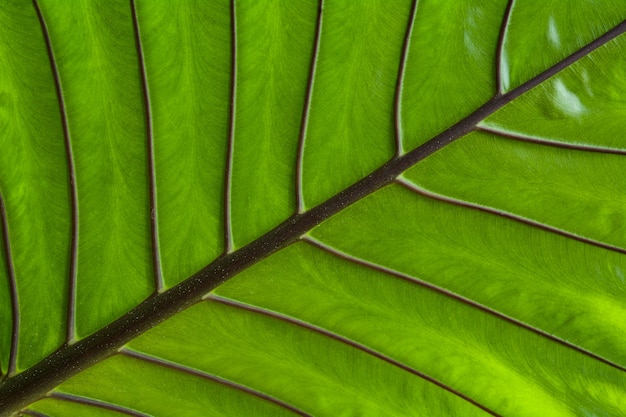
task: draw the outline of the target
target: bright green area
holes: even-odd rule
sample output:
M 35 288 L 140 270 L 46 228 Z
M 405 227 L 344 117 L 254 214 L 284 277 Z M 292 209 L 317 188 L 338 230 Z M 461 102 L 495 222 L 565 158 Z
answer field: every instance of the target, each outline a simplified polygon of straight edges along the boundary
M 153 274 L 151 260 L 149 196 L 147 170 L 147 141 L 145 130 L 144 110 L 130 6 L 127 1 L 118 0 L 105 3 L 78 0 L 70 2 L 45 1 L 41 8 L 48 24 L 65 97 L 78 187 L 79 227 L 76 322 L 78 336 L 84 336 L 97 330 L 124 313 L 146 297 L 153 289 Z M 62 136 L 56 139 L 61 144 Z
M 504 138 L 487 133 L 477 132 L 443 149 L 404 173 L 403 177 L 429 191 L 457 199 L 521 216 L 594 240 L 626 248 L 626 178 L 623 174 L 626 167 L 624 156 L 596 153 L 538 145 Z
M 446 415 L 457 410 L 465 416 L 484 416 L 483 412 L 417 377 L 398 368 L 330 338 L 278 320 L 214 302 L 206 302 L 195 306 L 150 331 L 130 344 L 131 348 L 235 381 L 278 398 L 314 416 L 346 416 L 381 417 Z M 209 322 L 205 317 L 213 317 Z
M 21 1 L 9 1 L 0 3 L 0 156 L 0 189 L 6 206 L 13 263 L 16 273 L 21 325 L 19 335 L 17 370 L 27 368 L 57 348 L 64 341 L 69 271 L 68 262 L 70 220 L 68 178 L 60 116 L 55 87 L 41 30 L 35 11 L 30 3 Z M 9 282 L 4 262 L 0 272 L 1 300 L 0 346 L 2 369 L 6 370 L 10 341 L 11 323 L 7 287 Z
M 262 2 L 238 1 L 235 7 L 237 31 L 236 44 L 237 52 L 234 144 L 231 203 L 232 207 L 232 233 L 234 247 L 243 246 L 271 229 L 296 211 L 296 182 L 295 175 L 299 134 L 314 37 L 317 9 L 314 1 L 277 0 Z
M 123 356 L 116 356 L 67 381 L 58 390 L 70 394 L 93 398 L 139 411 L 152 416 L 218 417 L 247 416 L 272 417 L 293 416 L 293 414 L 269 402 L 215 382 L 209 381 L 197 376 L 179 372 L 139 360 Z M 115 387 L 115 389 L 102 390 L 102 386 Z M 72 416 L 68 412 L 62 416 Z
M 561 142 L 592 147 L 626 150 L 623 138 L 623 121 L 626 117 L 624 98 L 626 94 L 626 58 L 623 51 L 626 46 L 626 37 L 622 36 L 597 50 L 517 99 L 482 122 L 481 126 L 503 132 L 553 142 Z
M 495 80 L 496 66 L 496 54 L 501 22 L 506 8 L 506 0 L 483 2 L 456 1 L 442 2 L 422 1 L 418 2 L 413 30 L 411 34 L 405 70 L 401 110 L 402 146 L 404 151 L 410 151 L 468 115 L 494 95 L 497 87 Z
M 513 4 L 510 18 L 506 30 L 501 65 L 501 78 L 503 91 L 508 91 L 518 86 L 571 54 L 600 36 L 620 23 L 626 14 L 626 3 L 620 0 L 544 0 L 539 8 L 535 3 L 516 0 Z
M 309 208 L 318 204 L 365 176 L 392 157 L 395 151 L 393 107 L 396 82 L 404 38 L 407 28 L 410 6 L 408 1 L 389 2 L 382 0 L 365 2 L 324 2 L 319 54 L 317 58 L 312 100 L 303 161 L 303 190 L 305 206 Z
M 224 237 L 222 196 L 224 192 L 230 88 L 230 14 L 227 1 L 218 2 L 170 1 L 151 2 L 140 1 L 137 6 L 144 53 L 146 63 L 153 120 L 157 186 L 159 239 L 163 276 L 166 287 L 175 284 L 202 268 L 223 251 Z
M 254 266 L 217 290 L 218 294 L 302 320 L 353 340 L 391 357 L 410 367 L 420 370 L 502 415 L 534 416 L 540 407 L 544 416 L 577 416 L 587 407 L 614 413 L 626 407 L 623 391 L 626 381 L 625 374 L 554 342 L 455 300 L 401 279 L 342 259 L 304 243 L 299 243 Z M 445 402 L 448 393 L 441 390 L 431 402 Z M 330 351 L 328 361 L 337 362 Z M 470 409 L 458 415 L 469 415 Z M 502 403 L 505 389 L 507 401 Z
M 622 319 L 626 311 L 623 301 L 626 291 L 623 279 L 626 262 L 624 255 L 602 249 L 497 216 L 429 199 L 397 185 L 392 185 L 362 200 L 312 231 L 313 236 L 342 251 L 376 264 L 384 266 L 433 283 L 576 344 L 622 365 L 626 365 L 626 347 L 616 335 L 626 331 L 626 324 Z
M 125 414 L 105 409 L 73 402 L 50 398 L 46 398 L 32 405 L 33 410 L 43 413 L 50 417 L 73 417 L 78 416 L 101 417 L 117 417 L 128 416 Z

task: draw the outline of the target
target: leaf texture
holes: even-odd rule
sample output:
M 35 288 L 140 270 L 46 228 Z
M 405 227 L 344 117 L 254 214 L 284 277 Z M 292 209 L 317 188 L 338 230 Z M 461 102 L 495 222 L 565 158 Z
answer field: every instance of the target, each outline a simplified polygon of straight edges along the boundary
M 10 0 L 0 4 L 0 188 L 0 415 L 49 416 L 620 416 L 626 409 L 625 285 L 626 255 L 624 103 L 626 7 L 621 1 L 548 2 L 540 7 L 524 1 L 279 1 L 92 1 Z

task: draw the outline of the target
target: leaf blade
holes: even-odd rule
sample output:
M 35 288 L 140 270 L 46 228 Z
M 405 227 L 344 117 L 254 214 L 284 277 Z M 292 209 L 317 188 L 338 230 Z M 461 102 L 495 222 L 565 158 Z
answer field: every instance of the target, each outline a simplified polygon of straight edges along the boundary
M 537 299 L 546 296 L 554 286 L 554 290 L 570 301 L 563 309 L 563 301 L 547 313 L 554 311 L 556 314 L 551 318 L 546 312 L 526 312 L 520 307 L 523 303 L 518 300 L 510 306 L 497 304 L 503 300 L 495 300 L 495 316 L 499 320 L 504 318 L 506 332 L 525 334 L 529 330 L 534 330 L 534 336 L 523 336 L 525 353 L 536 353 L 531 350 L 534 342 L 530 340 L 539 340 L 538 343 L 546 343 L 550 352 L 559 352 L 564 348 L 569 362 L 546 365 L 545 372 L 550 375 L 542 380 L 543 374 L 532 368 L 526 373 L 517 371 L 517 368 L 523 369 L 519 358 L 508 358 L 504 362 L 496 358 L 498 349 L 486 342 L 473 342 L 476 347 L 488 349 L 486 356 L 489 360 L 476 355 L 472 358 L 461 362 L 467 364 L 465 372 L 471 368 L 470 363 L 483 363 L 489 368 L 482 376 L 490 373 L 510 382 L 507 385 L 514 386 L 525 392 L 532 392 L 534 396 L 542 399 L 542 404 L 555 416 L 589 411 L 589 408 L 615 414 L 623 407 L 619 395 L 623 392 L 622 372 L 615 369 L 606 370 L 607 365 L 618 369 L 621 365 L 614 363 L 611 360 L 619 362 L 622 354 L 609 329 L 612 326 L 623 326 L 617 318 L 621 315 L 619 303 L 615 296 L 624 290 L 616 279 L 617 271 L 600 271 L 604 265 L 620 266 L 620 258 L 615 254 L 597 248 L 590 249 L 581 243 L 567 240 L 561 237 L 546 233 L 550 228 L 544 228 L 542 231 L 528 228 L 517 223 L 511 224 L 505 220 L 494 220 L 484 213 L 470 212 L 458 207 L 446 207 L 440 203 L 428 202 L 423 197 L 416 197 L 407 188 L 403 191 L 396 185 L 388 185 L 394 183 L 396 178 L 420 161 L 422 166 L 428 167 L 429 159 L 435 160 L 437 151 L 476 130 L 483 119 L 495 112 L 514 106 L 516 101 L 522 101 L 571 69 L 581 67 L 592 50 L 599 48 L 601 54 L 605 44 L 624 32 L 624 23 L 598 37 L 590 46 L 576 52 L 508 93 L 496 96 L 441 134 L 435 136 L 419 147 L 386 163 L 381 159 L 379 162 L 384 165 L 337 194 L 307 211 L 301 210 L 305 207 L 301 196 L 300 204 L 294 191 L 297 189 L 292 178 L 289 190 L 283 187 L 280 189 L 291 196 L 283 200 L 286 204 L 280 204 L 279 210 L 285 210 L 282 218 L 273 212 L 262 216 L 261 222 L 267 222 L 267 225 L 252 231 L 244 230 L 249 233 L 246 239 L 252 242 L 230 253 L 232 248 L 226 239 L 226 253 L 219 257 L 212 264 L 167 291 L 149 297 L 138 306 L 93 335 L 80 340 L 74 344 L 63 346 L 49 358 L 21 374 L 7 379 L 0 389 L 5 393 L 18 392 L 25 395 L 23 404 L 38 398 L 47 388 L 53 388 L 69 376 L 95 363 L 100 362 L 97 366 L 80 374 L 61 386 L 57 399 L 64 398 L 65 402 L 73 402 L 61 391 L 72 387 L 71 390 L 97 389 L 97 388 L 77 381 L 87 381 L 92 372 L 107 372 L 109 361 L 123 361 L 115 350 L 129 342 L 138 343 L 146 340 L 146 349 L 152 349 L 155 339 L 151 336 L 160 335 L 167 340 L 167 335 L 172 335 L 176 327 L 192 326 L 194 320 L 185 320 L 200 309 L 208 309 L 210 314 L 198 314 L 198 323 L 211 315 L 216 320 L 215 340 L 209 336 L 201 346 L 196 346 L 194 353 L 189 358 L 177 358 L 180 362 L 198 361 L 206 363 L 198 367 L 209 367 L 205 370 L 209 372 L 216 369 L 228 376 L 235 372 L 234 379 L 255 380 L 254 384 L 260 384 L 260 392 L 270 392 L 278 396 L 286 396 L 291 401 L 303 401 L 303 407 L 316 410 L 315 413 L 333 413 L 337 408 L 347 407 L 347 410 L 374 413 L 376 415 L 391 413 L 394 415 L 403 414 L 406 410 L 389 399 L 402 395 L 403 386 L 417 386 L 419 383 L 410 378 L 408 381 L 403 373 L 402 376 L 383 377 L 368 382 L 363 386 L 358 378 L 353 377 L 364 371 L 384 368 L 380 375 L 396 375 L 398 369 L 415 370 L 410 373 L 436 384 L 433 386 L 427 384 L 411 392 L 432 392 L 438 399 L 444 390 L 466 402 L 454 403 L 448 400 L 436 400 L 433 403 L 419 404 L 425 408 L 422 411 L 428 414 L 450 414 L 452 409 L 476 412 L 477 408 L 494 415 L 509 411 L 506 405 L 495 400 L 477 387 L 467 383 L 467 378 L 450 378 L 435 367 L 431 367 L 430 361 L 420 361 L 421 355 L 408 355 L 401 362 L 384 355 L 400 355 L 391 342 L 376 345 L 376 338 L 369 337 L 367 328 L 363 334 L 352 334 L 349 327 L 336 330 L 332 322 L 320 322 L 321 325 L 312 325 L 305 320 L 298 318 L 305 311 L 291 311 L 287 317 L 264 307 L 250 307 L 240 302 L 213 295 L 207 297 L 204 295 L 234 275 L 241 273 L 240 279 L 245 279 L 248 270 L 258 272 L 257 266 L 269 265 L 269 270 L 276 270 L 282 279 L 288 277 L 288 272 L 280 271 L 288 263 L 284 261 L 276 263 L 277 258 L 301 249 L 302 243 L 293 245 L 297 241 L 318 242 L 318 247 L 337 256 L 337 250 L 309 237 L 301 237 L 325 219 L 326 223 L 310 232 L 317 238 L 349 252 L 351 255 L 341 254 L 340 258 L 349 258 L 362 266 L 369 262 L 370 267 L 384 274 L 396 277 L 403 276 L 413 279 L 425 271 L 429 281 L 443 280 L 445 285 L 450 284 L 455 290 L 469 291 L 470 296 L 489 304 L 489 291 L 495 290 L 498 293 L 498 280 L 490 282 L 479 275 L 486 271 L 487 278 L 499 275 L 508 275 L 508 279 L 519 275 L 521 284 L 514 289 L 520 289 L 523 298 L 527 294 L 538 294 Z M 302 142 L 302 132 L 307 133 L 309 128 L 304 129 L 300 117 L 308 114 L 299 107 L 290 114 L 292 135 L 285 143 L 288 143 L 292 152 L 282 153 L 292 155 L 283 162 L 290 167 L 287 169 L 291 173 L 285 177 L 298 177 L 294 175 L 298 169 L 296 150 L 300 145 L 302 162 L 306 162 L 307 148 L 312 149 L 317 145 L 309 141 Z M 260 371 L 249 375 L 237 374 L 237 366 L 253 370 L 255 365 L 250 360 L 267 357 L 266 352 L 259 349 L 252 336 L 258 334 L 258 328 L 263 328 L 276 339 L 268 342 L 268 346 L 274 346 L 274 350 L 282 353 L 271 361 L 270 374 L 278 375 L 285 380 L 274 383 L 269 378 L 262 377 L 266 371 Z M 322 363 L 325 374 L 336 373 L 338 369 L 343 369 L 329 386 L 319 387 L 317 392 L 310 392 L 306 399 L 293 392 L 294 384 L 288 381 L 301 366 L 307 368 L 307 374 L 315 381 L 326 381 L 326 376 L 320 374 L 320 369 L 316 369 L 315 364 L 324 361 L 334 361 L 343 365 L 333 368 L 332 363 Z M 450 269 L 467 267 L 463 262 L 472 264 L 471 272 L 482 287 L 476 289 L 459 287 L 460 280 L 450 280 L 450 274 L 429 271 L 429 262 L 442 265 L 447 255 Z M 554 382 L 556 369 L 562 366 L 571 374 L 581 367 L 590 366 L 597 373 L 603 375 L 592 385 L 600 388 L 593 390 L 587 384 L 573 384 L 571 388 L 568 383 Z M 455 237 L 457 241 L 462 241 L 457 247 L 460 253 L 464 250 L 472 256 L 448 256 L 445 248 L 446 241 L 455 231 L 455 224 L 466 228 L 468 237 L 470 232 L 474 239 L 466 239 L 462 234 Z M 592 264 L 575 271 L 571 271 L 577 261 L 570 258 L 562 263 L 553 258 L 567 249 L 579 255 L 591 254 Z M 502 247 L 497 247 L 505 236 L 531 236 L 528 240 L 509 245 L 508 248 L 513 248 L 513 255 L 528 255 L 522 262 L 502 251 Z M 376 246 L 375 240 L 368 249 L 357 246 L 363 242 L 372 242 L 382 232 L 386 251 L 393 250 L 398 259 L 389 259 L 384 251 L 366 252 Z M 541 276 L 547 272 L 556 275 L 561 272 L 557 282 L 563 286 L 555 286 L 554 283 L 542 282 L 536 291 L 528 285 L 533 282 L 533 275 Z M 384 101 L 388 104 L 388 112 L 396 105 L 397 110 L 398 101 L 396 100 L 401 89 L 394 87 L 394 83 L 389 83 L 386 90 L 389 93 Z M 541 330 L 546 327 L 565 338 L 580 341 L 589 349 L 575 349 L 575 345 L 559 342 L 561 339 L 549 337 L 549 332 Z M 305 97 L 301 105 L 306 105 L 306 75 L 315 65 L 302 66 L 302 74 L 295 80 L 301 83 L 300 95 Z M 388 306 L 382 312 L 365 310 L 365 315 L 373 313 L 377 323 L 388 323 L 393 306 Z M 146 201 L 142 203 L 150 207 L 149 193 L 149 167 L 143 175 L 144 185 L 138 189 Z M 216 362 L 216 357 L 202 358 L 200 353 L 206 346 L 215 346 L 215 350 L 221 353 L 224 363 Z M 534 407 L 524 403 L 512 393 L 506 394 L 524 413 L 531 415 Z M 394 216 L 409 210 L 416 214 L 415 219 L 402 219 L 401 225 L 391 224 Z M 332 178 L 333 181 L 350 183 L 345 179 L 353 175 L 353 180 L 366 174 L 362 172 L 359 175 L 349 173 L 354 167 L 347 169 L 343 174 Z M 539 242 L 554 253 L 543 256 L 550 259 L 542 265 L 544 259 L 531 244 Z M 156 98 L 168 88 L 165 85 L 161 93 L 150 88 L 150 83 L 145 83 L 150 78 L 150 64 L 144 68 L 144 89 L 157 92 Z M 544 324 L 535 322 L 532 325 L 544 327 L 524 327 L 519 318 L 530 319 L 531 322 L 544 314 L 547 317 Z M 346 403 L 340 394 L 346 392 L 363 399 L 359 403 Z M 444 341 L 455 340 L 455 327 L 441 326 L 449 333 L 441 338 Z M 255 238 L 271 227 L 268 219 L 274 218 L 274 224 L 284 217 L 288 217 L 281 224 L 255 240 Z M 329 261 L 329 253 L 321 258 L 311 256 L 311 259 L 322 259 L 320 266 L 336 266 L 336 261 Z M 149 253 L 150 244 L 155 245 L 156 239 L 149 240 L 149 233 L 140 233 L 148 244 L 136 252 L 135 255 L 147 248 Z M 28 377 L 42 372 L 36 388 L 28 387 Z M 228 326 L 235 322 L 240 324 L 243 334 L 229 334 Z M 308 157 L 309 170 L 314 164 L 320 168 L 327 160 Z M 506 21 L 499 33 L 495 28 L 489 32 L 493 38 L 498 33 L 508 36 L 508 24 Z M 241 2 L 236 5 L 238 13 L 233 8 L 232 12 L 235 17 L 241 12 L 244 15 L 253 9 L 247 10 Z M 232 168 L 247 161 L 232 153 Z M 411 236 L 416 231 L 424 232 L 423 241 L 413 242 Z M 393 123 L 387 126 L 387 134 L 392 148 L 394 128 Z M 601 342 L 588 339 L 590 335 L 599 335 L 609 342 L 601 347 Z M 220 204 L 211 205 L 214 208 L 210 214 L 215 219 L 220 217 Z M 222 182 L 223 177 L 216 177 L 211 188 L 214 193 Z M 132 398 L 127 391 L 118 398 L 122 403 L 130 401 Z M 250 104 L 244 99 L 238 100 L 239 105 L 232 107 L 235 115 L 242 105 Z M 451 298 L 453 304 L 462 298 L 455 298 L 450 292 L 440 291 L 438 293 Z M 488 308 L 478 309 L 481 313 L 470 313 L 469 317 L 482 317 L 481 314 L 490 312 Z M 458 313 L 468 306 L 477 306 L 468 299 L 465 307 L 456 307 L 451 309 Z M 316 350 L 312 346 L 328 345 L 328 355 L 324 355 L 324 351 Z M 402 38 L 396 30 L 396 40 L 393 43 L 399 51 Z M 344 106 L 352 98 L 339 95 L 338 102 Z M 437 303 L 426 296 L 421 295 L 418 298 L 429 305 Z M 381 112 L 375 119 L 388 119 L 392 123 L 394 118 Z M 389 284 L 390 280 L 382 280 L 382 286 L 389 291 L 395 284 Z M 262 95 L 265 98 L 271 97 L 278 90 L 268 89 Z M 199 327 L 186 333 L 186 337 L 203 332 Z M 424 331 L 428 341 L 436 342 L 438 339 L 430 333 Z M 154 326 L 158 326 L 133 342 L 134 337 Z M 261 85 L 260 80 L 249 80 L 248 76 L 242 77 L 242 82 L 252 81 L 252 84 Z M 593 276 L 599 281 L 591 283 L 584 281 L 584 276 Z M 216 243 L 221 239 L 213 230 L 208 232 Z M 172 272 L 168 286 L 180 281 Z M 503 343 L 509 343 L 519 336 L 504 336 Z M 429 375 L 436 375 L 438 378 L 447 379 L 445 384 L 437 384 L 437 380 Z M 276 197 L 272 193 L 263 193 L 261 200 Z M 500 313 L 507 312 L 518 318 L 509 320 Z M 151 129 L 147 129 L 144 123 L 142 126 L 149 142 Z M 327 336 L 333 340 L 331 343 L 315 341 Z M 454 347 L 445 352 L 447 357 L 454 357 Z M 149 160 L 150 146 L 143 150 L 143 155 Z M 250 29 L 237 26 L 235 35 Z M 303 347 L 292 341 L 302 339 L 307 341 Z M 387 353 L 379 354 L 369 345 L 376 346 Z M 390 265 L 404 273 L 381 267 L 381 265 Z M 326 277 L 335 276 L 335 271 L 326 271 L 323 275 Z M 321 102 L 312 107 L 313 113 L 321 109 Z M 409 34 L 413 25 L 411 16 L 405 22 L 408 22 Z M 494 253 L 494 259 L 489 259 L 480 253 Z M 580 311 L 590 314 L 581 319 L 576 315 Z M 340 155 L 327 155 L 336 161 L 344 157 Z M 138 71 L 139 79 L 135 79 L 137 87 L 141 84 L 141 71 Z M 219 246 L 207 247 L 208 251 L 219 251 Z M 314 293 L 304 293 L 297 298 L 301 300 Z M 333 29 L 323 29 L 319 34 L 321 37 Z M 230 193 L 236 200 L 245 194 Z M 403 363 L 415 361 L 415 369 Z M 178 312 L 197 303 L 201 303 L 182 313 Z M 114 317 L 116 315 L 103 311 L 102 316 Z M 192 106 L 200 104 L 200 100 L 191 99 Z M 287 300 L 275 308 L 288 307 Z M 361 228 L 364 224 L 368 229 L 365 237 Z M 411 341 L 405 340 L 401 346 L 411 346 Z M 403 311 L 409 311 L 411 306 L 404 303 Z M 388 72 L 402 76 L 403 70 Z M 367 106 L 356 107 L 356 115 Z M 127 358 L 130 354 L 128 350 L 122 350 L 122 354 Z M 139 15 L 139 25 L 143 30 L 141 11 Z M 486 326 L 493 332 L 499 325 Z M 401 57 L 394 58 L 398 66 L 402 61 Z M 395 316 L 392 320 L 400 322 L 403 317 Z M 365 126 L 369 120 L 364 120 L 361 114 L 359 117 Z M 236 123 L 230 127 L 237 128 L 237 116 L 232 119 Z M 398 337 L 404 336 L 401 330 L 395 331 Z M 72 368 L 69 372 L 60 369 L 63 366 Z M 5 405 L 13 399 L 0 399 Z M 231 23 L 241 23 L 239 18 L 232 19 Z M 309 27 L 313 28 L 314 19 L 309 19 Z M 436 218 L 438 213 L 444 213 L 443 219 Z M 149 62 L 150 51 L 143 56 Z M 579 355 L 588 355 L 578 363 Z M 562 274 L 572 272 L 570 277 L 565 278 Z M 469 354 L 473 349 L 468 349 L 460 353 Z M 255 275 L 260 282 L 264 274 Z M 416 410 L 412 402 L 407 409 Z M 245 89 L 237 90 L 245 97 Z M 385 334 L 387 338 L 393 334 L 392 330 Z M 309 57 L 310 53 L 300 55 L 301 58 Z M 299 212 L 290 216 L 288 213 L 293 213 L 297 207 Z M 183 261 L 179 264 L 186 265 L 185 268 L 192 268 Z M 354 299 L 355 295 L 348 295 L 346 299 Z M 89 401 L 101 401 L 87 396 Z M 559 399 L 564 397 L 569 399 L 565 403 Z M 333 193 L 328 191 L 322 200 Z M 162 175 L 166 185 L 168 176 Z M 244 184 L 241 180 L 230 184 Z M 178 224 L 192 224 L 186 220 Z M 403 290 L 395 290 L 398 297 Z M 313 321 L 318 318 L 312 316 L 307 319 Z M 539 364 L 543 359 L 532 359 Z M 150 221 L 146 217 L 145 224 L 149 226 Z M 95 19 L 107 17 L 105 13 Z M 287 357 L 293 360 L 282 363 Z M 157 185 L 160 177 L 156 171 Z M 205 247 L 201 242 L 195 247 Z M 405 245 L 398 248 L 398 241 Z M 192 262 L 199 262 L 203 255 Z M 358 287 L 351 290 L 358 294 Z M 412 186 L 401 179 L 402 184 Z M 81 352 L 82 357 L 77 357 L 76 353 Z M 318 401 L 307 402 L 316 397 Z M 403 87 L 403 83 L 396 83 L 397 86 Z M 301 132 L 300 141 L 296 132 Z M 98 37 L 85 40 L 91 42 Z M 493 74 L 494 65 L 489 66 Z M 473 248 L 472 244 L 479 246 L 479 249 Z M 140 49 L 140 63 L 143 50 Z M 316 77 L 310 76 L 310 83 Z M 228 89 L 221 89 L 223 95 Z M 335 187 L 334 193 L 342 187 Z M 406 261 L 412 255 L 415 259 Z M 229 145 L 237 145 L 237 140 Z M 158 167 L 160 157 L 155 162 Z M 363 256 L 363 260 L 353 256 Z M 234 58 L 235 65 L 240 61 Z M 169 317 L 165 323 L 158 324 Z M 558 347 L 552 345 L 556 340 Z M 308 36 L 315 33 L 312 29 Z M 304 180 L 302 185 L 309 186 Z M 264 275 L 271 277 L 272 272 Z M 349 273 L 358 276 L 358 272 Z M 591 289 L 587 294 L 584 289 Z M 380 404 L 387 404 L 383 409 Z M 394 261 L 401 264 L 392 265 Z M 286 282 L 281 286 L 288 287 Z M 367 214 L 359 214 L 360 210 Z M 422 282 L 425 287 L 432 288 Z M 253 116 L 248 119 L 255 121 Z M 371 263 L 372 260 L 381 264 Z M 109 360 L 101 361 L 110 356 Z M 238 68 L 233 68 L 234 74 Z M 564 97 L 556 98 L 562 101 Z M 388 200 L 386 196 L 394 197 Z M 169 250 L 174 250 L 175 244 Z M 176 260 L 171 261 L 176 266 Z M 223 288 L 226 292 L 229 286 Z M 484 289 L 484 295 L 479 292 Z M 364 362 L 366 365 L 356 365 Z M 445 389 L 450 384 L 450 390 Z M 225 52 L 223 45 L 220 49 Z M 574 318 L 568 321 L 567 317 Z M 399 12 L 396 17 L 401 17 Z M 383 383 L 388 380 L 393 382 Z M 484 387 L 487 383 L 480 384 Z M 147 18 L 147 24 L 151 24 Z

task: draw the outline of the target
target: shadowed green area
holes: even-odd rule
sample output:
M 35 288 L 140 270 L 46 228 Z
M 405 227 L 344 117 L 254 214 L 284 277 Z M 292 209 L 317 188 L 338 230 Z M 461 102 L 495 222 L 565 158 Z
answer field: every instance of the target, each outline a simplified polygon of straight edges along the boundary
M 8 368 L 10 359 L 10 351 L 12 332 L 12 325 L 11 327 L 12 318 L 10 289 L 8 283 L 0 283 L 0 323 L 4 323 L 0 330 L 0 374 L 4 374 L 8 372 Z M 7 271 L 8 266 L 4 254 L 0 258 L 0 271 Z M 0 239 L 0 253 L 4 253 L 4 244 L 3 239 Z M 2 274 L 5 279 L 7 279 L 7 272 L 3 272 Z M 3 228 L 0 224 L 0 233 L 3 233 Z
M 65 151 L 56 92 L 46 48 L 35 11 L 29 2 L 9 1 L 0 5 L 0 159 L 0 191 L 4 200 L 9 228 L 11 252 L 16 275 L 21 325 L 19 337 L 17 368 L 23 370 L 54 350 L 64 341 L 69 275 L 68 263 L 70 222 L 68 178 Z M 8 271 L 4 266 L 0 272 L 1 297 L 0 349 L 2 360 L 2 369 L 6 371 L 10 342 L 11 324 L 8 295 Z
M 177 415 L 193 417 L 212 416 L 224 417 L 235 416 L 264 416 L 273 417 L 290 416 L 294 414 L 271 403 L 218 383 L 207 381 L 197 376 L 177 372 L 167 368 L 124 356 L 115 356 L 107 361 L 70 380 L 59 388 L 60 392 L 94 398 L 155 416 L 172 416 Z M 117 387 L 104 393 L 100 389 L 102 384 Z M 71 416 L 64 409 L 62 416 Z
M 91 417 L 118 417 L 127 416 L 128 414 L 118 412 L 92 406 L 55 399 L 45 399 L 33 404 L 32 409 L 45 414 L 50 417 L 65 417 L 87 415 Z

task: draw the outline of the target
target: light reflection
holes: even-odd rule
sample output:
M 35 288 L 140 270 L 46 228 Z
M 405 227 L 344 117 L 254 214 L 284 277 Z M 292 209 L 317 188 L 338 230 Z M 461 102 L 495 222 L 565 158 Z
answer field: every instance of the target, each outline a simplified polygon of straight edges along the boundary
M 586 108 L 582 103 L 578 96 L 573 92 L 569 90 L 562 80 L 558 79 L 554 84 L 555 90 L 555 96 L 553 100 L 554 105 L 563 113 L 568 116 L 574 117 L 579 116 L 587 112 Z
M 548 26 L 548 36 L 550 41 L 555 48 L 559 48 L 561 43 L 560 38 L 560 37 L 555 19 L 551 16 L 549 19 Z

